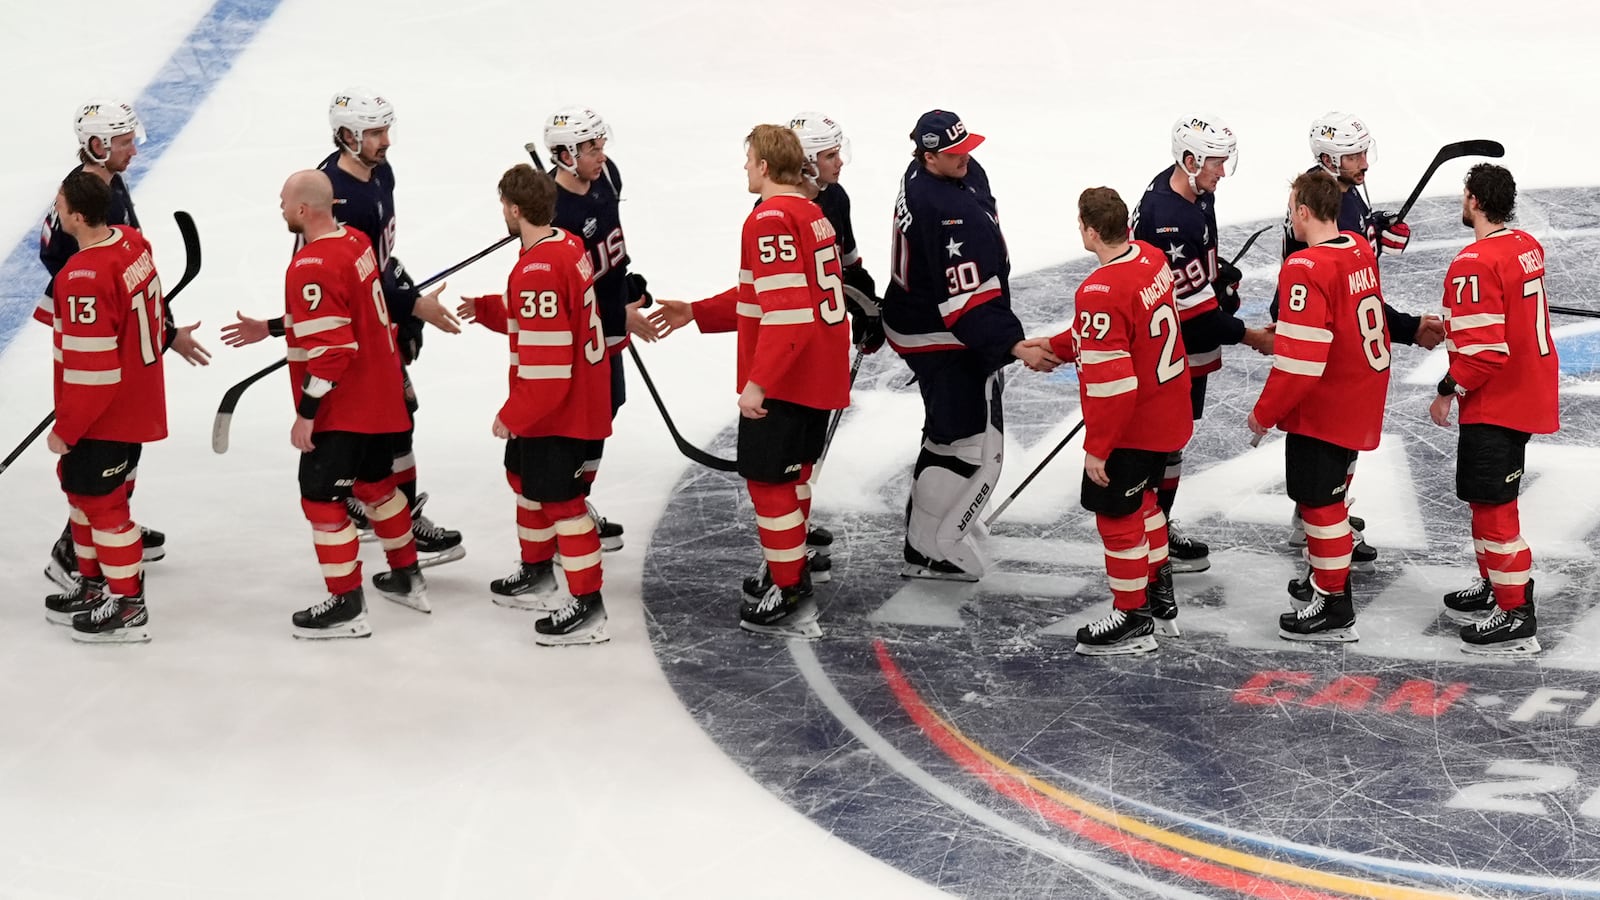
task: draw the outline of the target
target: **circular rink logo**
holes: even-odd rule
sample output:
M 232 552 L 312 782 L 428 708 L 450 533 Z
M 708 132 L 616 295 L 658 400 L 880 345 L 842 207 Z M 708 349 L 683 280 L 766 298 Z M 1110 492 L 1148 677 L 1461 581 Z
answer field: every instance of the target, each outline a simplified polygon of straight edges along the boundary
M 1073 654 L 1075 629 L 1105 612 L 1109 599 L 1094 519 L 1077 505 L 1082 444 L 1067 450 L 995 525 L 989 541 L 995 569 L 976 585 L 899 579 L 904 507 L 922 412 L 904 365 L 886 351 L 867 360 L 817 490 L 816 523 L 835 531 L 833 581 L 816 586 L 825 637 L 812 644 L 755 637 L 736 628 L 739 582 L 760 561 L 751 510 L 738 478 L 696 468 L 678 486 L 649 547 L 644 594 L 654 650 L 681 700 L 716 742 L 762 784 L 828 831 L 933 886 L 967 897 L 1234 896 L 1269 898 L 1600 897 L 1600 622 L 1588 536 L 1600 522 L 1600 451 L 1593 450 L 1599 321 L 1558 316 L 1553 324 L 1563 364 L 1563 432 L 1530 444 L 1521 519 L 1533 549 L 1543 655 L 1517 662 L 1464 656 L 1439 598 L 1474 575 L 1467 508 L 1453 496 L 1455 433 L 1432 426 L 1426 412 L 1445 354 L 1397 346 L 1383 446 L 1362 457 L 1352 489 L 1378 569 L 1354 580 L 1359 643 L 1306 646 L 1277 638 L 1276 614 L 1289 608 L 1284 586 L 1303 564 L 1286 542 L 1291 505 L 1283 492 L 1281 434 L 1252 449 L 1243 423 L 1271 363 L 1241 347 L 1229 349 L 1188 453 L 1175 518 L 1212 548 L 1211 571 L 1176 578 L 1184 634 L 1147 657 L 1089 659 Z M 1518 223 L 1546 243 L 1551 303 L 1600 310 L 1589 270 L 1600 244 L 1600 190 L 1527 191 Z M 1013 368 L 1006 394 L 1007 472 L 996 493 L 1008 494 L 1078 420 L 1076 385 L 1069 370 L 1045 378 Z M 1416 207 L 1411 248 L 1381 263 L 1386 298 L 1414 314 L 1438 308 L 1447 264 L 1472 235 L 1459 224 L 1459 200 L 1431 200 Z M 1062 329 L 1073 290 L 1092 265 L 1088 258 L 1015 279 L 1013 304 L 1037 334 Z M 1246 322 L 1263 323 L 1278 264 L 1273 233 L 1243 261 Z M 1224 229 L 1221 251 L 1230 256 L 1260 224 Z M 716 451 L 732 455 L 731 430 Z

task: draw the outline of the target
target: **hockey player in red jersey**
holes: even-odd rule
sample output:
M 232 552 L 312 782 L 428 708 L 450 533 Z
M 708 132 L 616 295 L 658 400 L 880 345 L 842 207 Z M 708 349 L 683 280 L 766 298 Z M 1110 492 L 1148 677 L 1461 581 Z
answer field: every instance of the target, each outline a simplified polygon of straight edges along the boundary
M 143 545 L 140 529 L 130 516 L 127 476 L 137 460 L 139 446 L 167 437 L 162 351 L 165 345 L 164 300 L 148 243 L 135 228 L 106 224 L 113 191 L 99 176 L 79 169 L 66 177 L 56 198 L 56 218 L 80 248 L 64 263 L 53 283 L 55 421 L 47 439 L 49 449 L 60 457 L 58 477 L 69 502 L 80 578 L 73 591 L 46 599 L 47 619 L 72 626 L 74 640 L 89 642 L 144 642 L 150 640 L 142 568 Z
M 1452 403 L 1459 398 L 1460 410 L 1456 491 L 1471 509 L 1471 527 L 1479 575 L 1470 587 L 1444 596 L 1447 614 L 1464 624 L 1459 633 L 1466 653 L 1516 655 L 1538 653 L 1531 552 L 1520 531 L 1517 497 L 1524 472 L 1525 448 L 1532 434 L 1550 434 L 1559 429 L 1559 362 L 1550 331 L 1543 248 L 1530 234 L 1506 226 L 1515 214 L 1516 184 L 1509 170 L 1484 162 L 1469 170 L 1463 195 L 1462 223 L 1473 229 L 1476 240 L 1457 255 L 1448 270 L 1443 291 L 1449 367 L 1430 410 L 1434 423 L 1447 427 Z
M 602 594 L 601 538 L 586 500 L 592 482 L 584 475 L 592 444 L 611 435 L 612 381 L 605 336 L 594 289 L 595 267 L 579 236 L 552 226 L 558 188 L 548 175 L 524 163 L 506 171 L 498 184 L 504 221 L 511 234 L 521 236 L 521 252 L 510 275 L 505 295 L 464 299 L 458 311 L 463 319 L 473 320 L 510 338 L 509 396 L 492 422 L 492 434 L 507 441 L 505 461 L 508 482 L 517 496 L 517 523 L 521 553 L 519 570 L 490 584 L 496 603 L 514 608 L 550 610 L 552 614 L 535 622 L 535 641 L 543 645 L 602 643 L 608 639 Z M 552 562 L 558 551 L 570 598 L 552 605 L 558 591 Z
M 289 230 L 305 239 L 287 267 L 284 318 L 291 385 L 297 416 L 291 430 L 291 444 L 302 453 L 298 470 L 303 510 L 313 529 L 315 549 L 330 597 L 293 615 L 294 636 L 301 638 L 368 637 L 357 529 L 348 515 L 347 499 L 352 495 L 361 503 L 392 569 L 374 576 L 373 585 L 385 598 L 422 612 L 431 612 L 413 538 L 411 507 L 389 479 L 396 437 L 410 428 L 396 338 L 380 280 L 382 268 L 370 240 L 358 230 L 334 221 L 334 191 L 326 173 L 307 169 L 289 177 L 280 195 L 283 215 Z
M 1049 341 L 1055 357 L 1076 363 L 1085 429 L 1085 460 L 1081 504 L 1094 514 L 1103 543 L 1114 609 L 1106 616 L 1078 630 L 1077 652 L 1088 656 L 1142 653 L 1157 649 L 1154 632 L 1179 636 L 1165 516 L 1156 497 L 1169 453 L 1184 446 L 1194 430 L 1190 409 L 1190 376 L 1174 293 L 1174 277 L 1164 253 L 1153 245 L 1128 239 L 1128 208 L 1115 190 L 1102 187 L 1085 190 L 1078 199 L 1079 227 L 1084 248 L 1101 261 L 1075 293 L 1073 326 Z
M 1358 640 L 1349 579 L 1353 537 L 1343 497 L 1358 452 L 1376 448 L 1380 439 L 1390 371 L 1390 345 L 1374 252 L 1364 237 L 1337 229 L 1341 189 L 1333 178 L 1321 170 L 1302 174 L 1292 183 L 1289 206 L 1294 235 L 1308 247 L 1289 256 L 1279 274 L 1278 296 L 1282 299 L 1275 339 L 1273 366 L 1246 425 L 1258 436 L 1277 426 L 1286 432 L 1287 494 L 1297 503 L 1307 534 L 1308 575 L 1288 584 L 1295 608 L 1279 617 L 1279 636 L 1292 640 L 1325 642 Z
M 806 155 L 796 132 L 778 125 L 757 125 L 747 138 L 747 188 L 762 199 L 743 224 L 739 288 L 690 305 L 663 300 L 660 319 L 676 326 L 692 318 L 703 332 L 738 331 L 737 388 L 739 392 L 738 470 L 747 480 L 769 579 L 746 581 L 747 596 L 740 609 L 741 627 L 754 632 L 813 638 L 821 635 L 806 566 L 809 496 L 800 496 L 824 443 L 829 411 L 849 406 L 849 337 L 843 279 L 835 230 L 821 210 L 801 193 Z

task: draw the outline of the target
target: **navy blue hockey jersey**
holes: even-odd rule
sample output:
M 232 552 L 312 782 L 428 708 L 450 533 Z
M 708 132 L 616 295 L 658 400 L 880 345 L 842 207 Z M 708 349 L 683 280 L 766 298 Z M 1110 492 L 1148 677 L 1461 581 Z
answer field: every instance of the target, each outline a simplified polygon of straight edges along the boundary
M 619 211 L 621 180 L 619 170 L 613 161 L 606 159 L 606 176 L 592 182 L 587 193 L 577 194 L 557 184 L 554 226 L 581 237 L 594 267 L 595 279 L 593 284 L 609 355 L 620 353 L 628 344 L 626 308 L 631 299 L 627 278 L 629 261 Z M 551 168 L 550 175 L 554 178 L 558 170 Z
M 1133 238 L 1150 244 L 1165 252 L 1174 277 L 1174 292 L 1180 317 L 1185 320 L 1217 306 L 1213 284 L 1217 274 L 1217 230 L 1214 193 L 1201 193 L 1193 203 L 1175 192 L 1170 185 L 1176 167 L 1170 165 L 1154 178 L 1143 194 L 1133 214 L 1131 226 Z
M 39 257 L 51 277 L 44 291 L 46 308 L 51 308 L 54 278 L 67 261 L 79 248 L 75 239 L 62 228 L 52 204 L 45 216 L 40 235 Z M 114 173 L 110 181 L 111 199 L 107 214 L 107 225 L 126 225 L 136 229 L 140 227 L 128 189 L 120 173 Z M 84 166 L 80 164 L 68 174 L 84 170 Z
M 891 248 L 891 280 L 884 294 L 883 323 L 889 343 L 901 354 L 970 350 L 981 354 L 989 369 L 996 370 L 1011 362 L 1011 348 L 1024 338 L 1023 328 L 1010 307 L 1009 281 L 1010 261 L 997 218 L 997 209 L 984 169 L 973 159 L 963 179 L 944 179 L 929 173 L 919 159 L 906 169 L 897 200 Z
M 364 182 L 339 168 L 338 163 L 345 150 L 335 150 L 316 167 L 330 178 L 335 199 L 334 215 L 337 220 L 360 231 L 368 237 L 377 256 L 380 270 L 387 270 L 396 235 L 395 194 L 395 177 L 392 167 L 386 162 L 372 169 L 370 179 Z M 302 237 L 296 241 L 296 250 L 305 244 Z
M 813 202 L 819 207 L 835 230 L 840 257 L 841 265 L 846 268 L 859 264 L 860 256 L 852 227 L 850 200 L 842 185 L 834 184 L 823 188 Z

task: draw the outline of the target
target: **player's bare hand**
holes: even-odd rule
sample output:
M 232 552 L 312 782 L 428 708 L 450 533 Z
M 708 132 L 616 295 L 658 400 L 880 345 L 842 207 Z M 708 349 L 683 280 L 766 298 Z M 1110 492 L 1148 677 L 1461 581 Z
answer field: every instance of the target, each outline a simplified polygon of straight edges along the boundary
M 741 417 L 756 419 L 764 418 L 768 413 L 764 406 L 765 394 L 763 387 L 752 382 L 747 382 L 745 388 L 741 393 L 738 401 Z
M 1039 372 L 1050 372 L 1063 363 L 1051 350 L 1048 338 L 1034 338 L 1019 342 L 1012 347 L 1011 352 L 1013 356 L 1022 361 L 1028 369 Z
M 639 310 L 644 301 L 642 299 L 626 305 L 626 326 L 629 334 L 647 343 L 656 341 L 659 337 L 656 328 L 648 317 Z
M 1106 468 L 1106 460 L 1086 451 L 1084 468 L 1086 474 L 1092 482 L 1101 487 L 1109 487 L 1109 478 Z
M 1444 322 L 1439 316 L 1430 314 L 1422 317 L 1415 338 L 1415 343 L 1424 349 L 1431 350 L 1445 340 L 1446 334 Z
M 647 318 L 653 327 L 657 338 L 663 338 L 693 322 L 694 318 L 691 304 L 687 302 L 659 299 L 655 302 L 657 307 Z
M 491 430 L 494 437 L 504 440 L 513 437 L 510 431 L 497 414 L 493 421 Z
M 258 342 L 269 336 L 268 321 L 244 316 L 241 312 L 236 311 L 237 322 L 225 326 L 221 329 L 222 341 L 230 347 L 241 347 Z
M 314 425 L 314 420 L 297 416 L 292 428 L 290 437 L 292 446 L 303 453 L 312 452 L 315 448 L 312 438 L 312 432 Z
M 1431 403 L 1429 409 L 1430 417 L 1435 424 L 1441 427 L 1447 427 L 1452 424 L 1451 417 L 1452 406 L 1456 395 L 1452 394 L 1437 396 Z
M 1246 328 L 1244 334 L 1242 342 L 1247 346 L 1259 353 L 1268 356 L 1273 355 L 1275 332 L 1274 328 Z
M 476 321 L 476 299 L 462 296 L 456 310 L 456 314 L 460 321 L 471 323 Z
M 211 353 L 195 339 L 193 333 L 202 323 L 198 321 L 192 325 L 177 328 L 170 347 L 192 366 L 205 366 L 210 364 Z
M 459 320 L 440 302 L 439 297 L 446 285 L 442 282 L 435 289 L 418 297 L 413 308 L 413 315 L 447 333 L 456 334 L 460 333 Z
M 58 455 L 63 455 L 69 452 L 71 448 L 68 444 L 52 430 L 47 434 L 47 446 L 51 453 Z
M 1251 433 L 1258 437 L 1266 435 L 1271 429 L 1261 424 L 1252 411 L 1248 414 L 1246 424 Z

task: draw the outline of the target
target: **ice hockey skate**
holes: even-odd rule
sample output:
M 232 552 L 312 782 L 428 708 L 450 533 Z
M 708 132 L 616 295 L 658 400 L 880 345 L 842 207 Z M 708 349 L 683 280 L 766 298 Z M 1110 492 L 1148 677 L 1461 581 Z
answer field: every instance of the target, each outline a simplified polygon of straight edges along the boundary
M 518 610 L 551 612 L 563 605 L 558 593 L 559 585 L 554 572 L 554 564 L 552 559 L 537 563 L 520 562 L 515 572 L 489 583 L 495 605 Z
M 1355 628 L 1355 617 L 1349 580 L 1343 590 L 1335 594 L 1325 594 L 1312 587 L 1309 574 L 1304 584 L 1312 591 L 1306 604 L 1290 612 L 1282 613 L 1279 618 L 1279 637 L 1294 641 L 1343 643 L 1360 640 Z M 1291 582 L 1291 594 L 1296 584 L 1301 582 Z
M 354 590 L 341 594 L 333 594 L 309 608 L 295 612 L 292 617 L 292 634 L 295 638 L 312 640 L 346 638 L 364 638 L 370 636 L 371 630 L 366 618 L 363 591 L 358 587 Z
M 758 601 L 764 596 L 773 584 L 768 564 L 763 561 L 756 574 L 746 577 L 742 584 L 743 592 L 751 602 Z M 808 559 L 808 567 L 802 570 L 801 579 L 797 586 L 802 596 L 812 596 L 815 578 L 809 567 Z
M 900 573 L 902 577 L 911 578 L 965 582 L 975 582 L 979 580 L 979 576 L 968 572 L 945 560 L 936 560 L 918 552 L 907 542 L 904 547 L 904 565 Z
M 1146 589 L 1146 601 L 1156 632 L 1165 637 L 1180 637 L 1182 634 L 1177 622 L 1178 608 L 1175 597 L 1172 567 L 1170 561 L 1163 564 L 1156 575 L 1149 583 Z
M 827 557 L 831 555 L 831 549 L 835 539 L 832 532 L 825 528 L 817 527 L 808 528 L 806 541 L 808 553 L 814 557 Z
M 801 593 L 799 586 L 784 588 L 773 585 L 757 600 L 748 600 L 740 605 L 740 628 L 753 633 L 807 640 L 814 640 L 821 637 L 822 633 L 818 620 L 818 611 L 814 599 Z
M 624 529 L 622 525 L 611 521 L 600 515 L 592 504 L 586 501 L 586 508 L 595 525 L 597 535 L 603 552 L 612 552 L 621 550 L 624 546 Z
M 1169 559 L 1173 572 L 1177 574 L 1205 572 L 1210 568 L 1208 545 L 1187 536 L 1175 520 L 1168 522 L 1168 541 Z
M 604 643 L 609 640 L 607 625 L 608 619 L 600 592 L 595 592 L 570 598 L 567 603 L 547 617 L 540 618 L 535 624 L 535 642 L 542 646 L 560 646 Z
M 1444 595 L 1445 615 L 1454 622 L 1465 625 L 1475 624 L 1497 607 L 1489 581 L 1481 576 L 1475 576 L 1467 587 Z
M 1525 604 L 1508 611 L 1497 606 L 1483 620 L 1461 627 L 1462 652 L 1475 655 L 1508 657 L 1529 656 L 1542 652 L 1542 648 L 1537 638 L 1536 616 L 1530 581 Z
M 102 603 L 91 611 L 77 614 L 72 621 L 72 639 L 84 643 L 144 643 L 150 640 L 147 610 L 141 590 L 140 595 L 125 597 L 107 593 L 103 595 Z
M 1075 653 L 1087 656 L 1137 655 L 1155 651 L 1160 648 L 1154 635 L 1156 626 L 1148 608 L 1131 611 L 1114 608 L 1107 615 L 1077 629 Z
M 47 596 L 45 601 L 47 621 L 57 625 L 72 626 L 75 615 L 91 612 L 105 602 L 106 582 L 102 577 L 88 579 L 80 579 L 66 592 Z
M 420 571 L 420 563 L 407 567 L 379 573 L 372 577 L 372 584 L 383 598 L 423 613 L 431 613 L 431 606 L 428 600 L 426 582 Z
M 418 555 L 418 567 L 425 568 L 435 566 L 461 559 L 466 555 L 460 532 L 438 526 L 423 513 L 423 508 L 428 499 L 428 493 L 419 493 L 411 511 L 412 519 L 412 528 Z

